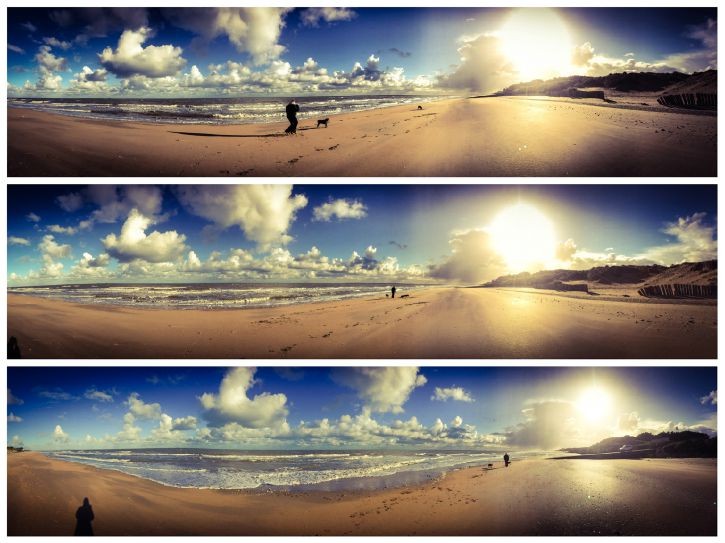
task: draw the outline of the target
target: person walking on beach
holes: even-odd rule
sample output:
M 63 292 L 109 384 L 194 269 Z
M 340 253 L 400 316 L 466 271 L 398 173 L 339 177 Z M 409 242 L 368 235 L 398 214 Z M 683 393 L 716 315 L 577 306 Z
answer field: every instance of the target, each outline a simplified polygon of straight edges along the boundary
M 509 453 L 505 453 L 503 457 L 505 465 L 505 467 L 509 467 L 508 466 L 510 462 L 510 458 L 508 454 Z
M 284 131 L 288 134 L 296 134 L 297 124 L 298 126 L 298 121 L 296 116 L 300 109 L 299 105 L 297 104 L 295 99 L 292 99 L 286 107 L 286 115 L 291 125 Z
M 394 298 L 395 298 L 396 288 L 395 286 L 392 286 L 391 291 L 391 297 Z
M 94 519 L 94 513 L 87 497 L 83 501 L 83 505 L 77 509 L 75 516 L 77 521 L 74 536 L 92 536 L 94 535 L 91 523 Z

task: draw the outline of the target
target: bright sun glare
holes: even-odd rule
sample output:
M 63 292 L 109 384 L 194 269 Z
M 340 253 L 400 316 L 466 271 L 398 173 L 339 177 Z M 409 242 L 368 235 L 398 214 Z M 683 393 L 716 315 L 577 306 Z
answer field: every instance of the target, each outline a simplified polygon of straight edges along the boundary
M 555 10 L 544 8 L 532 9 L 515 9 L 500 30 L 502 52 L 508 58 L 519 75 L 520 81 L 529 81 L 535 79 L 545 79 L 568 74 L 571 66 L 572 46 L 567 26 Z
M 556 248 L 556 239 L 552 223 L 540 212 L 535 208 L 526 204 L 517 204 L 503 210 L 492 222 L 489 229 L 494 250 L 503 258 L 511 272 L 525 271 L 535 265 L 544 267 L 554 259 Z
M 578 410 L 585 420 L 592 423 L 600 422 L 611 412 L 611 398 L 607 392 L 597 387 L 591 387 L 582 392 L 576 404 Z

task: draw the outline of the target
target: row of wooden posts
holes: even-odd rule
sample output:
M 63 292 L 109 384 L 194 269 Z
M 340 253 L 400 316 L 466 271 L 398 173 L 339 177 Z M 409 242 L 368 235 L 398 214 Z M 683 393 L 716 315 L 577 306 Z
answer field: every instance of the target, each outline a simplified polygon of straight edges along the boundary
M 717 298 L 717 285 L 711 285 L 677 284 L 662 284 L 660 285 L 653 285 L 640 288 L 638 292 L 641 296 L 650 297 L 681 298 Z

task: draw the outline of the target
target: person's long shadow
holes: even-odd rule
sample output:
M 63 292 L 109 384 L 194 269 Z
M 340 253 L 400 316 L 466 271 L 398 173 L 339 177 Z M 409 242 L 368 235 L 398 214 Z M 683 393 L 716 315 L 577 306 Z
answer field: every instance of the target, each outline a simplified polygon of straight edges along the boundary
M 83 501 L 83 505 L 77 509 L 75 515 L 76 521 L 76 525 L 74 533 L 75 536 L 94 536 L 93 529 L 91 524 L 94 519 L 94 513 L 87 497 Z
M 276 133 L 270 134 L 262 134 L 256 135 L 252 134 L 248 135 L 232 134 L 220 134 L 200 132 L 168 131 L 171 133 L 183 135 L 202 137 L 236 138 L 272 138 L 285 137 L 285 134 Z

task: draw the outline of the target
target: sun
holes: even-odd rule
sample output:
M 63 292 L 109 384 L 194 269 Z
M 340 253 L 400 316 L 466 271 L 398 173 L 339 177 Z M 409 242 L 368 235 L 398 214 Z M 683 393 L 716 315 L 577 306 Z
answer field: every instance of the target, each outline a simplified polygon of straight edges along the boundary
M 584 390 L 581 394 L 576 404 L 577 409 L 584 419 L 588 422 L 593 423 L 600 422 L 610 414 L 611 410 L 611 396 L 604 390 L 597 387 L 591 387 Z
M 514 10 L 500 30 L 501 50 L 518 73 L 520 82 L 569 75 L 573 48 L 568 29 L 565 23 L 555 10 L 546 8 L 522 8 Z
M 519 204 L 506 208 L 497 215 L 489 227 L 489 231 L 493 248 L 502 258 L 511 272 L 518 272 L 543 268 L 554 260 L 556 249 L 556 238 L 552 222 L 533 206 L 526 204 Z

